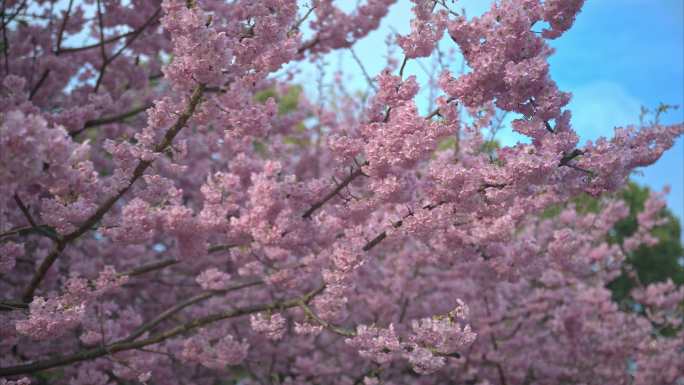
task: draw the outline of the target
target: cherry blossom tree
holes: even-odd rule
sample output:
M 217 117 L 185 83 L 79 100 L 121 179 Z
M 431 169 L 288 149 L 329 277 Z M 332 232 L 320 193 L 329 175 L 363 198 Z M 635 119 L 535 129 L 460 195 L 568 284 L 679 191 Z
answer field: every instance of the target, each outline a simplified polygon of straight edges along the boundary
M 616 128 L 614 136 L 582 144 L 570 124 L 569 93 L 561 91 L 549 75 L 550 40 L 563 36 L 582 9 L 583 0 L 499 0 L 482 16 L 469 18 L 443 0 L 414 0 L 410 34 L 393 37 L 401 60 L 389 60 L 383 73 L 367 75 L 375 90 L 367 101 L 347 92 L 332 105 L 307 98 L 293 79 L 292 68 L 332 51 L 349 48 L 377 27 L 395 0 L 364 0 L 348 13 L 329 0 L 312 0 L 309 5 L 293 0 L 63 0 L 2 0 L 0 124 L 0 384 L 475 384 L 680 384 L 684 379 L 684 335 L 681 313 L 684 289 L 669 281 L 634 285 L 631 295 L 640 311 L 617 306 L 605 285 L 621 275 L 624 257 L 643 244 L 653 244 L 664 197 L 653 193 L 638 216 L 638 231 L 616 242 L 607 236 L 615 223 L 629 215 L 629 207 L 612 193 L 624 187 L 632 170 L 654 163 L 684 130 L 682 124 Z M 445 68 L 437 80 L 432 112 L 420 113 L 417 95 L 422 87 L 415 77 L 403 74 L 408 61 L 437 54 L 441 44 L 449 44 L 465 57 L 467 72 Z M 497 110 L 516 115 L 511 128 L 530 140 L 483 152 Z M 582 212 L 569 201 L 583 192 L 599 198 L 598 212 Z M 563 207 L 558 216 L 541 216 L 548 207 Z

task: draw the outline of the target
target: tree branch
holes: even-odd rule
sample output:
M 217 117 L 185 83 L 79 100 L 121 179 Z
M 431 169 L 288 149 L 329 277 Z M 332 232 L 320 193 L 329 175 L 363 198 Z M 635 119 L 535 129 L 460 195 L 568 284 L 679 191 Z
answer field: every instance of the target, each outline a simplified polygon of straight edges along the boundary
M 364 251 L 368 251 L 375 247 L 387 237 L 387 232 L 383 231 L 375 237 L 370 241 L 365 244 L 362 249 Z M 398 228 L 402 226 L 405 219 L 414 215 L 415 213 L 411 212 L 406 215 L 400 220 L 391 224 L 393 228 Z M 440 206 L 446 202 L 443 201 L 435 204 L 429 204 L 423 207 L 422 209 L 430 211 Z
M 132 186 L 144 173 L 153 161 L 140 160 L 133 173 L 127 185 L 122 188 L 113 196 L 108 199 L 88 218 L 74 231 L 64 236 L 62 240 L 56 242 L 54 249 L 51 252 L 43 261 L 34 275 L 30 283 L 24 291 L 22 297 L 23 302 L 31 302 L 35 291 L 51 266 L 64 249 L 68 243 L 76 239 L 91 229 L 114 205 Z M 172 142 L 175 137 L 186 124 L 201 101 L 205 86 L 204 84 L 200 84 L 194 90 L 189 100 L 186 108 L 180 115 L 172 127 L 166 133 L 164 137 L 155 147 L 154 151 L 161 154 Z
M 217 295 L 225 294 L 229 292 L 239 290 L 248 287 L 265 284 L 260 280 L 240 284 L 224 290 L 210 291 L 199 294 L 184 301 L 179 303 L 163 312 L 153 319 L 142 325 L 132 332 L 124 341 L 133 341 L 145 333 L 149 331 L 162 322 L 187 307 L 200 302 Z
M 334 197 L 343 189 L 359 176 L 363 174 L 361 166 L 366 165 L 369 163 L 365 162 L 354 171 L 347 176 L 343 181 L 336 186 L 336 188 L 323 197 L 323 198 L 312 205 L 301 217 L 305 219 L 309 219 L 313 213 Z
M 161 12 L 161 8 L 157 8 L 154 14 L 141 26 L 137 29 L 130 35 L 131 37 L 119 50 L 110 57 L 106 57 L 104 49 L 104 38 L 102 37 L 99 46 L 101 47 L 103 59 L 103 63 L 100 69 L 100 72 L 94 88 L 94 92 L 97 93 L 102 81 L 104 77 L 105 72 L 109 64 L 110 64 L 127 48 L 135 41 L 146 28 L 154 22 Z M 101 30 L 101 37 L 103 33 Z
M 149 264 L 143 265 L 132 270 L 125 272 L 117 274 L 117 276 L 121 277 L 123 276 L 127 276 L 131 277 L 141 275 L 151 271 L 162 269 L 169 266 L 174 265 L 180 262 L 180 261 L 174 258 L 153 262 Z
M 299 306 L 305 314 L 325 328 L 334 333 L 342 336 L 349 337 L 354 337 L 357 335 L 354 331 L 341 328 L 330 323 L 322 319 L 316 315 L 313 311 L 304 301 L 300 301 Z
M 69 0 L 68 6 L 63 20 L 58 31 L 57 39 L 56 43 L 57 49 L 56 55 L 59 56 L 59 50 L 61 46 L 63 39 L 65 29 L 68 22 L 73 4 L 73 0 Z M 29 100 L 31 100 L 39 90 L 42 86 L 52 70 L 48 67 L 43 72 L 40 78 L 33 88 L 30 91 L 29 96 Z
M 118 352 L 136 349 L 155 344 L 218 321 L 274 309 L 285 309 L 297 306 L 303 301 L 307 303 L 318 294 L 324 290 L 325 284 L 318 288 L 298 298 L 278 301 L 225 311 L 198 318 L 138 341 L 128 341 L 128 336 L 127 338 L 105 346 L 94 348 L 68 355 L 62 355 L 36 362 L 8 367 L 0 368 L 0 376 L 10 376 L 33 373 L 44 370 L 90 360 Z
M 75 131 L 70 132 L 69 135 L 73 138 L 89 128 L 107 124 L 120 122 L 126 119 L 134 116 L 140 113 L 145 111 L 153 106 L 153 103 L 147 103 L 137 107 L 136 107 L 128 111 L 116 115 L 94 119 L 85 122 L 84 126 L 80 129 Z

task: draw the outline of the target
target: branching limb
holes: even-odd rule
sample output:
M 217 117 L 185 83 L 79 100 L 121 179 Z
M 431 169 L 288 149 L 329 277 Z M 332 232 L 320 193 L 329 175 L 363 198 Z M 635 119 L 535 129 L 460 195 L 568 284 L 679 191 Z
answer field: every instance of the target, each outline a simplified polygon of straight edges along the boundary
M 137 29 L 130 35 L 130 39 L 115 53 L 111 56 L 107 57 L 104 51 L 104 39 L 101 31 L 101 37 L 100 46 L 102 50 L 103 62 L 94 89 L 94 93 L 97 93 L 105 74 L 107 67 L 119 56 L 139 37 L 146 28 L 155 22 L 161 12 L 161 8 L 158 8 L 155 12 L 142 26 Z
M 64 32 L 70 16 L 73 4 L 73 0 L 69 0 L 69 2 L 62 22 L 58 31 L 56 44 L 57 50 L 57 55 L 59 55 L 59 51 L 62 43 L 63 42 Z M 48 66 L 43 72 L 39 80 L 29 92 L 29 100 L 31 100 L 39 90 L 42 86 L 49 75 L 51 70 Z
M 319 317 L 315 313 L 304 301 L 300 301 L 299 306 L 304 312 L 307 316 L 328 330 L 336 334 L 346 337 L 353 337 L 357 335 L 354 331 L 345 329 L 334 325 L 324 320 Z
M 77 229 L 63 237 L 60 241 L 56 242 L 55 246 L 48 256 L 44 259 L 27 287 L 23 292 L 22 299 L 25 302 L 31 302 L 35 291 L 38 287 L 49 269 L 68 244 L 76 239 L 91 229 L 114 205 L 133 185 L 144 173 L 153 161 L 140 160 L 127 184 L 114 195 L 101 204 L 96 211 L 81 224 Z M 195 89 L 191 95 L 185 110 L 181 113 L 174 124 L 166 133 L 164 137 L 155 147 L 155 152 L 159 153 L 163 153 L 165 149 L 169 147 L 176 136 L 187 123 L 200 103 L 203 95 L 205 86 L 201 83 Z
M 146 346 L 153 345 L 213 323 L 219 321 L 274 309 L 286 309 L 298 306 L 302 302 L 307 303 L 325 289 L 324 285 L 300 297 L 287 300 L 283 300 L 220 312 L 212 314 L 192 320 L 144 339 L 135 341 L 128 341 L 129 337 L 103 347 L 94 348 L 67 355 L 60 355 L 44 360 L 8 367 L 0 368 L 0 376 L 10 376 L 35 373 L 44 370 L 90 360 L 123 351 L 142 348 Z
M 361 167 L 358 167 L 336 186 L 336 188 L 327 194 L 320 200 L 314 203 L 301 217 L 305 219 L 309 219 L 313 213 L 324 205 L 335 196 L 355 179 L 363 174 Z M 366 165 L 369 163 L 365 162 L 361 165 Z
M 140 106 L 119 114 L 111 116 L 99 118 L 87 121 L 81 129 L 73 131 L 68 134 L 73 138 L 89 128 L 112 123 L 116 123 L 121 122 L 138 114 L 145 111 L 153 106 L 153 103 L 147 103 Z
M 264 282 L 260 280 L 240 284 L 224 290 L 212 291 L 204 292 L 179 303 L 163 312 L 153 319 L 142 325 L 129 335 L 124 341 L 133 341 L 142 335 L 151 330 L 162 322 L 168 319 L 185 308 L 205 300 L 214 296 L 225 294 L 231 291 L 239 290 L 248 287 L 262 285 Z

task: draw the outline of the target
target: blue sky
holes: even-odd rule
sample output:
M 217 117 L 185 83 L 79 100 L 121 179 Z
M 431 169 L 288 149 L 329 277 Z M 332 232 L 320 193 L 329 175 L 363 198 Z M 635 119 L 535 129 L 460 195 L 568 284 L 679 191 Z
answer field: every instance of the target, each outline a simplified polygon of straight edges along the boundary
M 572 123 L 583 141 L 612 135 L 613 127 L 639 123 L 640 106 L 651 108 L 662 102 L 684 106 L 684 0 L 588 0 L 572 29 L 560 38 L 550 43 L 557 51 L 550 59 L 552 76 L 561 90 L 573 93 L 573 98 L 569 106 L 573 114 Z M 667 184 L 672 188 L 667 200 L 671 209 L 680 219 L 684 218 L 684 138 L 680 138 L 674 147 L 655 164 L 638 172 L 633 178 L 659 191 Z M 411 1 L 399 0 L 379 29 L 358 43 L 354 49 L 371 76 L 378 74 L 386 65 L 386 36 L 394 31 L 405 33 L 409 28 Z M 347 76 L 349 88 L 366 89 L 367 85 L 358 66 L 347 50 L 326 55 L 329 73 L 342 68 Z M 464 0 L 455 2 L 453 8 L 459 10 L 464 7 L 469 16 L 481 14 L 489 7 L 490 0 Z M 684 108 L 680 107 L 662 117 L 662 123 L 684 122 Z M 426 80 L 425 73 L 415 61 L 409 61 L 406 74 L 415 74 L 423 85 Z M 506 129 L 497 137 L 507 145 L 521 138 Z M 315 68 L 304 68 L 303 79 L 313 85 Z M 452 70 L 458 70 L 461 64 L 457 61 L 450 66 Z M 355 1 L 346 0 L 339 3 L 354 6 Z M 450 44 L 444 40 L 442 47 L 446 48 Z M 429 65 L 429 59 L 423 59 L 424 64 Z
M 684 0 L 589 0 L 572 29 L 553 45 L 558 49 L 555 56 L 551 58 L 552 75 L 562 89 L 573 92 L 574 96 L 570 106 L 574 116 L 573 123 L 583 139 L 591 139 L 603 135 L 610 135 L 613 126 L 638 122 L 639 106 L 653 107 L 661 103 L 684 105 Z M 684 139 L 680 138 L 674 147 L 655 164 L 642 170 L 643 175 L 636 175 L 635 179 L 659 191 L 666 185 L 672 186 L 668 204 L 681 220 L 684 216 Z M 662 122 L 667 123 L 683 122 L 684 118 L 684 109 L 680 107 L 664 116 Z

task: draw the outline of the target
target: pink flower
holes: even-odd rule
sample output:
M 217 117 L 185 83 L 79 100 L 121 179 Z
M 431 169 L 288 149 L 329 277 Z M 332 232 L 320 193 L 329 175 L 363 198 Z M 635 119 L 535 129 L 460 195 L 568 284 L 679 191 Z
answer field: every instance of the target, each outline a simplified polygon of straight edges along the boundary
M 258 313 L 250 316 L 250 323 L 252 328 L 255 332 L 263 334 L 268 339 L 276 341 L 282 338 L 286 330 L 286 320 L 280 313 L 268 314 Z

